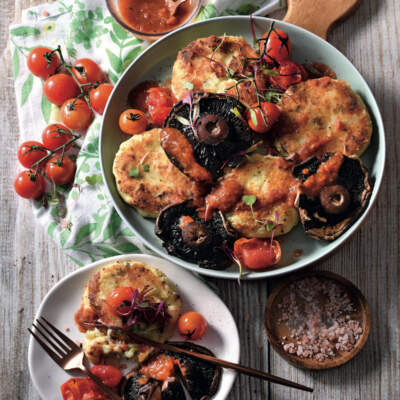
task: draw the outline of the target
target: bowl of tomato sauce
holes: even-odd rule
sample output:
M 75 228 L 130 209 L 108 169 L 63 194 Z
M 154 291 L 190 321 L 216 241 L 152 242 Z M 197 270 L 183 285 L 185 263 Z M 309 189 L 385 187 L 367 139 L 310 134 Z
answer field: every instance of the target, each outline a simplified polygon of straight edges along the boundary
M 181 0 L 105 0 L 110 12 L 120 25 L 140 38 L 153 41 L 158 39 L 176 29 L 191 22 L 197 14 L 200 7 L 201 0 L 187 0 L 181 3 L 174 13 L 175 3 L 178 4 Z

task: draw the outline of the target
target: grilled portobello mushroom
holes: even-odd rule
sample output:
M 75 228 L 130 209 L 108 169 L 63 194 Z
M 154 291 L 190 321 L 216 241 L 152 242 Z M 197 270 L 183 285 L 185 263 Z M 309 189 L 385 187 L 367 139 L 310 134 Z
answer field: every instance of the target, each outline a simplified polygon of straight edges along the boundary
M 179 148 L 172 146 L 171 142 L 177 140 L 177 131 L 172 139 L 165 134 L 161 138 L 161 144 L 171 161 L 175 165 L 184 173 L 196 181 L 204 182 L 214 181 L 223 174 L 224 167 L 236 167 L 241 161 L 247 149 L 255 144 L 255 140 L 246 122 L 239 115 L 245 115 L 246 107 L 233 97 L 222 94 L 196 92 L 188 95 L 185 99 L 177 103 L 172 109 L 164 123 L 164 127 L 178 130 L 183 137 L 179 138 L 180 144 Z M 209 172 L 209 181 L 204 179 L 203 174 L 199 174 L 190 167 L 195 162 L 200 167 Z M 194 159 L 189 163 L 186 156 L 192 150 Z M 183 152 L 183 146 L 192 148 Z
M 329 153 L 320 158 L 314 157 L 295 167 L 293 172 L 294 176 L 302 182 L 299 189 L 295 204 L 299 212 L 301 223 L 306 233 L 316 239 L 331 241 L 337 238 L 350 227 L 367 206 L 372 190 L 369 175 L 358 156 L 347 156 L 340 153 Z
M 157 362 L 167 357 L 174 364 L 176 368 L 180 368 L 181 375 L 185 381 L 188 390 L 193 400 L 206 400 L 210 398 L 217 392 L 221 377 L 221 368 L 213 365 L 201 360 L 183 354 L 179 354 L 167 351 L 164 352 L 158 351 L 144 363 L 136 367 L 127 377 L 125 381 L 122 385 L 122 394 L 124 400 L 185 400 L 184 393 L 179 379 L 175 376 L 175 372 L 171 369 L 171 374 L 165 379 L 155 379 L 144 374 L 146 368 Z M 204 347 L 190 342 L 172 342 L 171 344 L 181 348 L 209 355 L 214 355 L 211 351 Z

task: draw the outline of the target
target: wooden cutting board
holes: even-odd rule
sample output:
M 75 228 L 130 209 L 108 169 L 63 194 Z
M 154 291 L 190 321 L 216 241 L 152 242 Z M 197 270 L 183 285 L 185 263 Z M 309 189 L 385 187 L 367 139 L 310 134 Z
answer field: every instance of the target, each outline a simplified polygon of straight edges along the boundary
M 287 0 L 288 6 L 287 14 L 283 20 L 304 28 L 316 34 L 326 40 L 329 31 L 335 24 L 347 17 L 358 8 L 362 0 Z

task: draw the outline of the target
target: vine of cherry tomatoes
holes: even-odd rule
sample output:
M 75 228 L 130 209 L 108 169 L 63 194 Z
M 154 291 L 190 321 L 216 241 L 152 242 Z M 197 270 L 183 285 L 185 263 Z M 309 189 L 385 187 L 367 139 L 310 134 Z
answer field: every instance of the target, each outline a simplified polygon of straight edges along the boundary
M 88 128 L 94 117 L 94 112 L 102 115 L 109 97 L 114 87 L 106 81 L 106 76 L 97 63 L 87 58 L 78 59 L 73 65 L 69 64 L 64 60 L 60 47 L 53 49 L 46 47 L 40 46 L 31 50 L 27 58 L 27 66 L 32 74 L 44 80 L 43 87 L 43 93 L 49 102 L 61 107 L 60 115 L 61 121 L 47 126 L 42 133 L 42 143 L 37 141 L 27 141 L 21 144 L 18 150 L 18 161 L 27 169 L 19 173 L 14 182 L 14 188 L 17 194 L 24 198 L 33 199 L 41 197 L 44 193 L 46 188 L 46 178 L 51 184 L 62 185 L 72 184 L 76 169 L 76 163 L 66 153 L 71 149 L 72 145 L 80 136 L 73 133 L 74 130 L 83 131 Z

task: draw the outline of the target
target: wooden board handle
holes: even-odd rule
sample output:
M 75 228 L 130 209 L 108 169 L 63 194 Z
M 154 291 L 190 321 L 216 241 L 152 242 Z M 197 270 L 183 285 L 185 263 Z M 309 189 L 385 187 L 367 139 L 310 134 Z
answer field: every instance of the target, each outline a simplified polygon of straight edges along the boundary
M 329 31 L 335 23 L 349 16 L 360 4 L 361 0 L 287 0 L 288 4 L 287 14 L 283 20 L 304 28 L 316 34 L 326 40 Z

